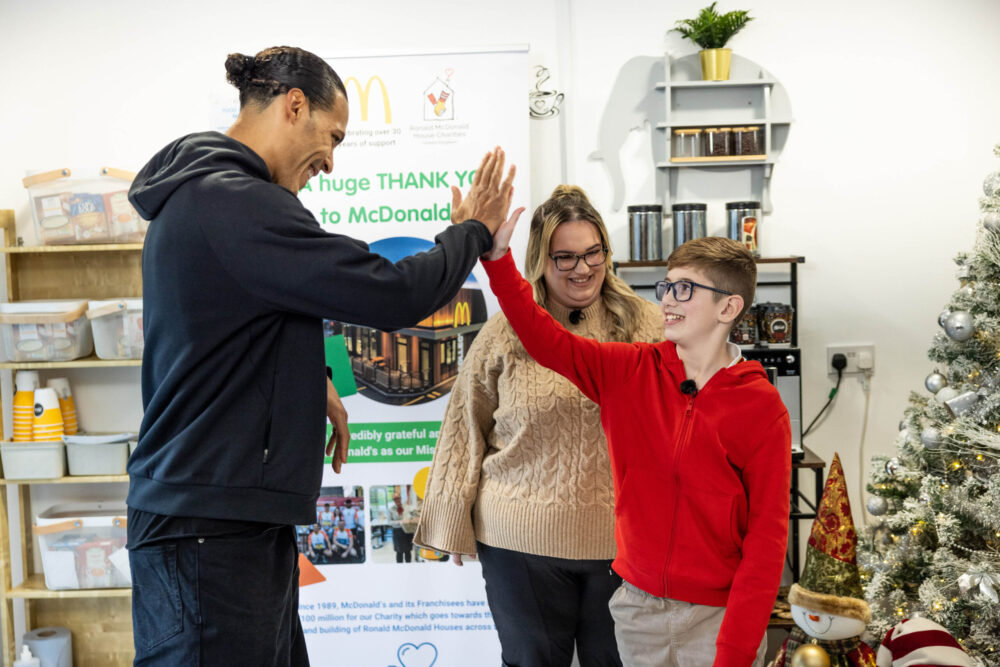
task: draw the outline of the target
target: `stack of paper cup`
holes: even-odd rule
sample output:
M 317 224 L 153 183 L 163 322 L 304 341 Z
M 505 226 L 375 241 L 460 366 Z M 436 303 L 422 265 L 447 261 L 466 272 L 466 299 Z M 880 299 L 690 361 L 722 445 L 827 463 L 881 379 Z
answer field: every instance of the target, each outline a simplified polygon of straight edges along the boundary
M 54 389 L 50 388 L 40 388 L 35 391 L 34 417 L 33 426 L 33 440 L 37 442 L 42 441 L 56 441 L 61 439 L 64 434 L 63 424 L 58 397 Z
M 58 397 L 63 424 L 64 432 L 67 435 L 75 435 L 78 431 L 78 427 L 76 410 L 68 379 L 64 378 L 54 378 L 47 381 L 47 387 L 54 389 Z
M 24 442 L 33 440 L 34 401 L 34 393 L 39 385 L 39 377 L 37 372 L 31 371 L 19 371 L 15 378 L 16 391 L 13 403 L 13 441 Z

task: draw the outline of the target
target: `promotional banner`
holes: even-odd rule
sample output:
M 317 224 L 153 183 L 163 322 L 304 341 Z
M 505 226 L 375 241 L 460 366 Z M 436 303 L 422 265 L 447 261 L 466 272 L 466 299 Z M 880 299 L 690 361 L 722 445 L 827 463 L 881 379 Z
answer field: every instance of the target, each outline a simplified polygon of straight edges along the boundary
M 338 476 L 327 466 L 314 525 L 299 527 L 301 579 L 300 614 L 313 664 L 361 667 L 453 667 L 500 663 L 499 643 L 487 604 L 479 563 L 455 567 L 448 555 L 416 547 L 412 543 L 434 448 L 451 387 L 476 333 L 497 309 L 482 269 L 478 265 L 456 296 L 438 311 L 407 329 L 388 333 L 350 322 L 326 322 L 327 357 L 349 415 L 351 438 L 348 463 Z M 514 206 L 528 206 L 527 49 L 503 49 L 479 52 L 389 55 L 327 59 L 345 82 L 351 112 L 345 142 L 335 150 L 333 172 L 315 176 L 298 196 L 327 230 L 367 241 L 372 250 L 394 261 L 432 247 L 434 237 L 450 224 L 452 184 L 467 193 L 475 170 L 487 151 L 499 145 L 517 167 Z M 527 222 L 524 218 L 511 246 L 520 265 L 526 244 Z M 216 104 L 220 124 L 235 107 Z

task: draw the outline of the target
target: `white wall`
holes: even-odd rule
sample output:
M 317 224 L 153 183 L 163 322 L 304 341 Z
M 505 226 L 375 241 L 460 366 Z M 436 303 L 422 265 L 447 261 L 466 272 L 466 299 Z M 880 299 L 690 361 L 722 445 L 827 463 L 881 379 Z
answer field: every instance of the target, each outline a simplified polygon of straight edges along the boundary
M 737 53 L 768 68 L 787 88 L 796 122 L 772 183 L 773 215 L 765 219 L 762 233 L 765 255 L 801 254 L 800 342 L 804 350 L 804 411 L 808 420 L 824 402 L 830 386 L 825 370 L 826 344 L 869 341 L 877 346 L 867 453 L 888 453 L 910 390 L 919 390 L 931 366 L 926 357 L 940 309 L 957 286 L 951 257 L 972 246 L 983 177 L 1000 166 L 990 149 L 1000 140 L 1000 39 L 1000 4 L 994 0 L 901 0 L 816 3 L 797 0 L 761 0 L 750 7 L 757 19 L 731 43 Z M 561 180 L 564 150 L 569 179 L 585 187 L 605 215 L 620 256 L 627 252 L 626 216 L 609 210 L 610 188 L 602 164 L 585 161 L 596 145 L 598 122 L 619 67 L 632 56 L 693 53 L 694 47 L 665 32 L 678 19 L 693 16 L 707 1 L 508 0 L 502 3 L 466 3 L 449 0 L 311 3 L 298 6 L 249 0 L 157 3 L 122 2 L 84 3 L 0 0 L 0 208 L 15 208 L 19 224 L 31 222 L 20 180 L 25 169 L 109 165 L 138 169 L 153 152 L 177 135 L 207 128 L 212 96 L 225 91 L 223 61 L 229 51 L 252 53 L 267 46 L 288 43 L 325 55 L 351 51 L 401 50 L 530 43 L 532 63 L 550 67 L 553 86 L 567 93 L 563 120 L 568 142 L 560 144 L 560 121 L 532 121 L 531 186 L 536 203 Z M 827 422 L 806 443 L 826 460 L 839 450 L 851 488 L 855 517 L 860 519 L 858 453 L 863 396 L 858 382 L 847 380 Z M 139 416 L 137 372 L 115 374 L 119 401 L 101 406 L 96 390 L 106 379 L 81 370 L 78 391 L 82 414 L 107 428 L 136 426 Z M 645 138 L 628 142 L 627 202 L 644 203 L 656 199 L 644 154 Z M 533 73 L 525 71 L 525 91 L 533 85 Z M 747 5 L 726 1 L 724 10 Z

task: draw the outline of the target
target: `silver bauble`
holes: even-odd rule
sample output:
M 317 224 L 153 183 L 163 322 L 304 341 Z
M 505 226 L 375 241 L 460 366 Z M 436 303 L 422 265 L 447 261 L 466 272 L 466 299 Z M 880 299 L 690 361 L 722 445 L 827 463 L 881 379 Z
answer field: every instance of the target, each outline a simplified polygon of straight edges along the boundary
M 973 318 L 971 314 L 965 311 L 957 311 L 951 313 L 947 318 L 945 324 L 945 330 L 948 336 L 954 340 L 960 342 L 966 341 L 973 336 L 974 332 Z
M 965 297 L 972 297 L 974 294 L 974 287 L 971 283 L 965 285 L 958 290 L 958 294 Z
M 930 497 L 928 493 L 922 492 L 918 498 L 918 503 L 926 505 L 930 503 Z
M 947 319 L 951 314 L 951 312 L 948 308 L 940 313 L 937 320 L 940 327 L 945 328 Z
M 935 394 L 935 399 L 942 404 L 958 396 L 958 391 L 954 388 L 950 386 L 945 386 Z
M 989 174 L 984 180 L 983 185 L 984 194 L 988 197 L 1000 196 L 1000 171 Z
M 986 230 L 995 233 L 1000 233 L 1000 212 L 991 211 L 983 214 L 981 218 L 981 223 Z
M 885 467 L 887 474 L 894 477 L 901 468 L 901 464 L 898 458 L 894 457 L 886 462 Z
M 931 425 L 923 429 L 920 436 L 921 442 L 926 449 L 930 450 L 934 450 L 938 448 L 942 445 L 942 438 L 939 430 Z
M 942 374 L 936 371 L 927 376 L 925 380 L 925 386 L 929 392 L 933 394 L 937 393 L 948 384 L 946 377 Z
M 951 413 L 953 417 L 959 417 L 963 415 L 975 405 L 982 398 L 978 392 L 967 391 L 946 401 L 945 404 L 947 408 Z
M 867 501 L 866 506 L 869 513 L 873 516 L 882 516 L 888 511 L 888 502 L 885 497 L 877 496 L 872 496 Z

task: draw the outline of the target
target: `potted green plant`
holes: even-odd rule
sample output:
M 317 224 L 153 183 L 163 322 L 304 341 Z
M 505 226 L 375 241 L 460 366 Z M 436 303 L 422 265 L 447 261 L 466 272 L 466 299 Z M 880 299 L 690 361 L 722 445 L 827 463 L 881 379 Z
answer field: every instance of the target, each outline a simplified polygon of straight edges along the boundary
M 721 81 L 729 78 L 731 55 L 731 49 L 724 48 L 727 42 L 753 19 L 746 10 L 736 10 L 720 15 L 715 9 L 717 1 L 702 9 L 696 18 L 677 21 L 672 31 L 677 31 L 685 38 L 690 39 L 702 48 L 701 57 L 703 80 Z

